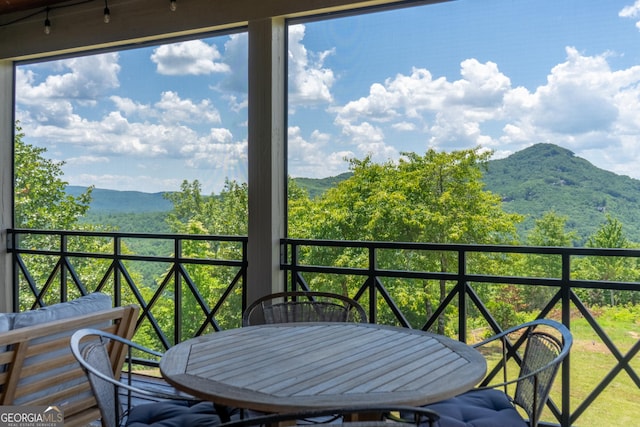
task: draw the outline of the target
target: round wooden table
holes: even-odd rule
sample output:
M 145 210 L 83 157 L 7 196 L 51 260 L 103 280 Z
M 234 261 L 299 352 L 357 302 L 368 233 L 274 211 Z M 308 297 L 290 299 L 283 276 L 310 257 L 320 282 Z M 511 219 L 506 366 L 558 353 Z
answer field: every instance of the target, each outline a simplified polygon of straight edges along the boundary
M 486 362 L 482 355 L 466 344 L 446 337 L 417 330 L 361 323 L 289 323 L 254 326 L 228 330 L 188 340 L 169 349 L 160 362 L 160 369 L 166 380 L 177 388 L 203 399 L 230 406 L 277 413 L 309 409 L 352 407 L 364 405 L 424 405 L 454 396 L 470 389 L 485 376 Z

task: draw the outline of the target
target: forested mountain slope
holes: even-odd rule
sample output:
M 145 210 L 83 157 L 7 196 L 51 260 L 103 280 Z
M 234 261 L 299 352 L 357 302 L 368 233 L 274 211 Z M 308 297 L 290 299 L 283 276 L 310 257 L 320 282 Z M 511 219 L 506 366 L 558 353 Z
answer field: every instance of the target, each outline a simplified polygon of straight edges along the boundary
M 575 231 L 578 238 L 576 244 L 583 245 L 587 237 L 595 232 L 605 220 L 607 214 L 621 221 L 627 239 L 640 243 L 640 181 L 597 168 L 586 160 L 575 156 L 571 151 L 552 144 L 539 143 L 503 159 L 488 161 L 488 169 L 484 174 L 485 189 L 501 196 L 503 200 L 503 207 L 506 211 L 525 215 L 525 221 L 518 227 L 523 240 L 534 225 L 535 220 L 541 218 L 545 213 L 552 211 L 567 218 L 566 231 Z M 312 194 L 317 195 L 334 185 L 342 179 L 347 179 L 351 174 L 343 174 L 337 177 L 319 179 L 297 178 L 297 183 Z
M 525 214 L 527 218 L 520 228 L 524 234 L 533 226 L 534 220 L 539 218 L 545 213 L 552 210 L 559 214 L 567 217 L 567 231 L 575 230 L 580 238 L 578 244 L 582 245 L 587 236 L 596 231 L 605 220 L 607 214 L 619 220 L 628 239 L 640 243 L 640 181 L 597 168 L 587 161 L 574 155 L 571 151 L 552 144 L 537 144 L 503 159 L 490 161 L 484 178 L 486 189 L 502 196 L 504 210 Z
M 640 181 L 597 168 L 587 161 L 574 155 L 571 151 L 552 144 L 541 144 L 531 146 L 504 159 L 489 161 L 484 177 L 486 189 L 501 196 L 504 210 L 525 215 L 526 219 L 519 228 L 523 241 L 536 220 L 540 218 L 547 212 L 552 211 L 567 218 L 567 231 L 576 231 L 578 238 L 576 244 L 583 245 L 587 237 L 595 232 L 605 220 L 607 214 L 620 221 L 627 239 L 640 243 Z M 152 232 L 149 227 L 158 227 L 160 232 L 167 232 L 161 213 L 167 213 L 173 205 L 159 193 L 147 193 L 94 189 L 92 205 L 86 220 L 94 223 L 119 224 L 122 231 L 137 231 L 140 223 L 145 223 L 145 231 Z M 351 172 L 321 179 L 303 178 L 294 178 L 298 185 L 307 190 L 312 198 L 319 196 L 325 191 L 351 176 Z M 75 196 L 83 191 L 85 187 L 68 187 L 67 191 Z

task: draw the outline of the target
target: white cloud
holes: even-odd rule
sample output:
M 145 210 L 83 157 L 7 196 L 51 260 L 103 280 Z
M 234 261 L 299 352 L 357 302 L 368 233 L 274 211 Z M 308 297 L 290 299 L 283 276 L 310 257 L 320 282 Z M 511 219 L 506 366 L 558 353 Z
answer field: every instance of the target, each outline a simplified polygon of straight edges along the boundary
M 222 81 L 218 86 L 218 90 L 227 92 L 230 91 L 242 94 L 246 97 L 248 90 L 248 34 L 244 32 L 230 35 L 224 46 L 223 62 L 234 72 L 226 73 Z
M 158 73 L 165 75 L 203 75 L 215 73 L 227 73 L 231 71 L 228 65 L 217 61 L 221 59 L 221 55 L 215 45 L 210 45 L 200 40 L 189 41 L 166 45 L 156 48 L 151 56 L 151 60 L 156 63 Z
M 185 158 L 186 164 L 190 167 L 198 169 L 220 169 L 231 170 L 243 167 L 247 160 L 247 140 L 243 141 L 235 142 L 230 132 L 225 129 L 212 129 L 211 133 L 206 137 L 201 138 L 192 143 L 184 144 L 180 151 L 181 156 Z
M 38 75 L 32 70 L 25 72 L 20 69 L 17 74 L 17 88 L 20 92 L 20 99 L 24 104 L 34 105 L 45 100 L 70 98 L 75 99 L 94 100 L 104 95 L 107 91 L 119 87 L 118 75 L 120 68 L 118 61 L 118 53 L 106 53 L 57 61 L 57 68 L 68 72 L 60 74 L 50 74 L 41 82 L 36 82 Z
M 332 102 L 333 98 L 331 91 L 335 78 L 333 71 L 328 68 L 324 67 L 324 62 L 328 55 L 334 54 L 332 50 L 316 53 L 308 51 L 302 42 L 305 34 L 305 25 L 291 25 L 289 29 L 289 103 L 296 105 L 309 105 Z
M 640 0 L 636 0 L 634 4 L 626 6 L 619 12 L 619 16 L 625 18 L 638 18 L 640 15 Z M 640 30 L 640 21 L 636 21 L 636 27 Z
M 196 103 L 188 99 L 181 99 L 177 93 L 169 91 L 161 93 L 161 100 L 154 105 L 162 114 L 164 123 L 200 123 L 204 122 L 215 123 L 220 123 L 221 120 L 219 112 L 212 106 L 210 101 L 206 99 Z
M 409 149 L 420 152 L 428 147 L 446 151 L 481 146 L 494 150 L 496 157 L 503 157 L 538 142 L 548 142 L 564 146 L 602 168 L 640 177 L 636 164 L 640 159 L 640 147 L 636 147 L 640 126 L 640 65 L 614 71 L 609 63 L 610 54 L 586 55 L 571 47 L 566 47 L 566 60 L 550 70 L 546 83 L 535 88 L 513 87 L 510 78 L 502 73 L 495 62 L 482 63 L 472 57 L 461 62 L 459 79 L 434 78 L 427 69 L 415 68 L 408 74 L 399 74 L 380 83 L 372 83 L 367 95 L 330 110 L 336 115 L 334 123 L 346 137 L 342 143 L 354 147 L 359 156 L 372 152 L 379 158 L 393 157 L 403 150 L 405 138 L 391 132 L 417 129 L 416 134 L 422 134 L 422 149 Z
M 111 90 L 119 87 L 118 74 L 120 70 L 117 53 L 109 53 L 56 61 L 55 66 L 58 73 L 49 73 L 46 64 L 38 64 L 29 69 L 18 67 L 16 71 L 17 114 L 28 128 L 31 119 L 52 126 L 68 126 L 79 118 L 74 116 L 74 110 L 72 101 L 89 105 L 94 105 Z M 45 78 L 40 77 L 46 74 Z
M 337 151 L 331 151 L 327 154 L 328 150 L 335 147 L 328 147 L 331 140 L 331 136 L 318 130 L 314 130 L 306 139 L 300 127 L 296 126 L 291 126 L 288 130 L 288 138 L 289 174 L 294 177 L 300 177 L 323 178 L 329 176 L 336 175 L 345 171 L 346 159 L 355 157 L 355 153 L 349 150 Z
M 606 55 L 591 57 L 582 56 L 573 48 L 567 48 L 567 61 L 554 67 L 549 75 L 547 85 L 539 88 L 536 92 L 538 102 L 533 112 L 533 121 L 540 127 L 552 133 L 565 134 L 582 134 L 593 131 L 604 131 L 610 129 L 617 117 L 618 109 L 614 102 L 614 95 L 621 89 L 615 81 L 615 77 L 606 61 Z
M 86 156 L 71 157 L 64 160 L 67 165 L 76 165 L 97 164 L 104 164 L 110 162 L 110 158 L 106 156 L 94 156 L 84 155 Z
M 160 100 L 156 102 L 152 105 L 139 103 L 131 99 L 118 96 L 113 96 L 110 98 L 119 112 L 128 117 L 151 120 L 152 119 L 168 125 L 174 124 L 195 123 L 201 124 L 206 123 L 220 123 L 221 119 L 219 111 L 213 106 L 210 100 L 206 99 L 196 102 L 190 99 L 182 99 L 177 92 L 167 91 L 160 94 Z

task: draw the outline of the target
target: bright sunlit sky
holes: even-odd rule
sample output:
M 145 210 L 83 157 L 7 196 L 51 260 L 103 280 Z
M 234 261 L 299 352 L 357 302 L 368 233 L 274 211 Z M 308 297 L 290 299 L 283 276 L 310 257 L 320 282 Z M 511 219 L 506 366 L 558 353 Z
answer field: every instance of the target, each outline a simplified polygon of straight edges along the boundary
M 460 0 L 452 2 L 293 25 L 289 29 L 289 175 L 296 177 L 324 178 L 349 170 L 345 158 L 361 158 L 370 153 L 375 161 L 396 160 L 406 150 L 423 154 L 429 148 L 446 151 L 480 146 L 494 151 L 494 158 L 501 158 L 539 142 L 555 143 L 601 168 L 640 179 L 640 57 L 640 0 Z M 247 181 L 247 37 L 245 32 L 181 42 L 18 66 L 16 73 L 16 118 L 20 121 L 27 143 L 48 148 L 47 157 L 64 162 L 64 179 L 72 185 L 151 192 L 176 191 L 184 179 L 201 181 L 205 195 L 220 191 L 225 178 Z

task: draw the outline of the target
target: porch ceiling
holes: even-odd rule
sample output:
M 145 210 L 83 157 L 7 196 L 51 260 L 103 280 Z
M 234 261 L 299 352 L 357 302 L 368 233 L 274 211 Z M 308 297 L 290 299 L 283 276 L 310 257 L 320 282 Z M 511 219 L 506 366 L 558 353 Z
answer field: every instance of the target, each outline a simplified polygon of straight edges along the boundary
M 69 0 L 0 0 L 0 15 L 30 10 L 35 10 L 44 8 L 48 6 L 52 6 L 57 5 L 61 3 L 67 2 Z

